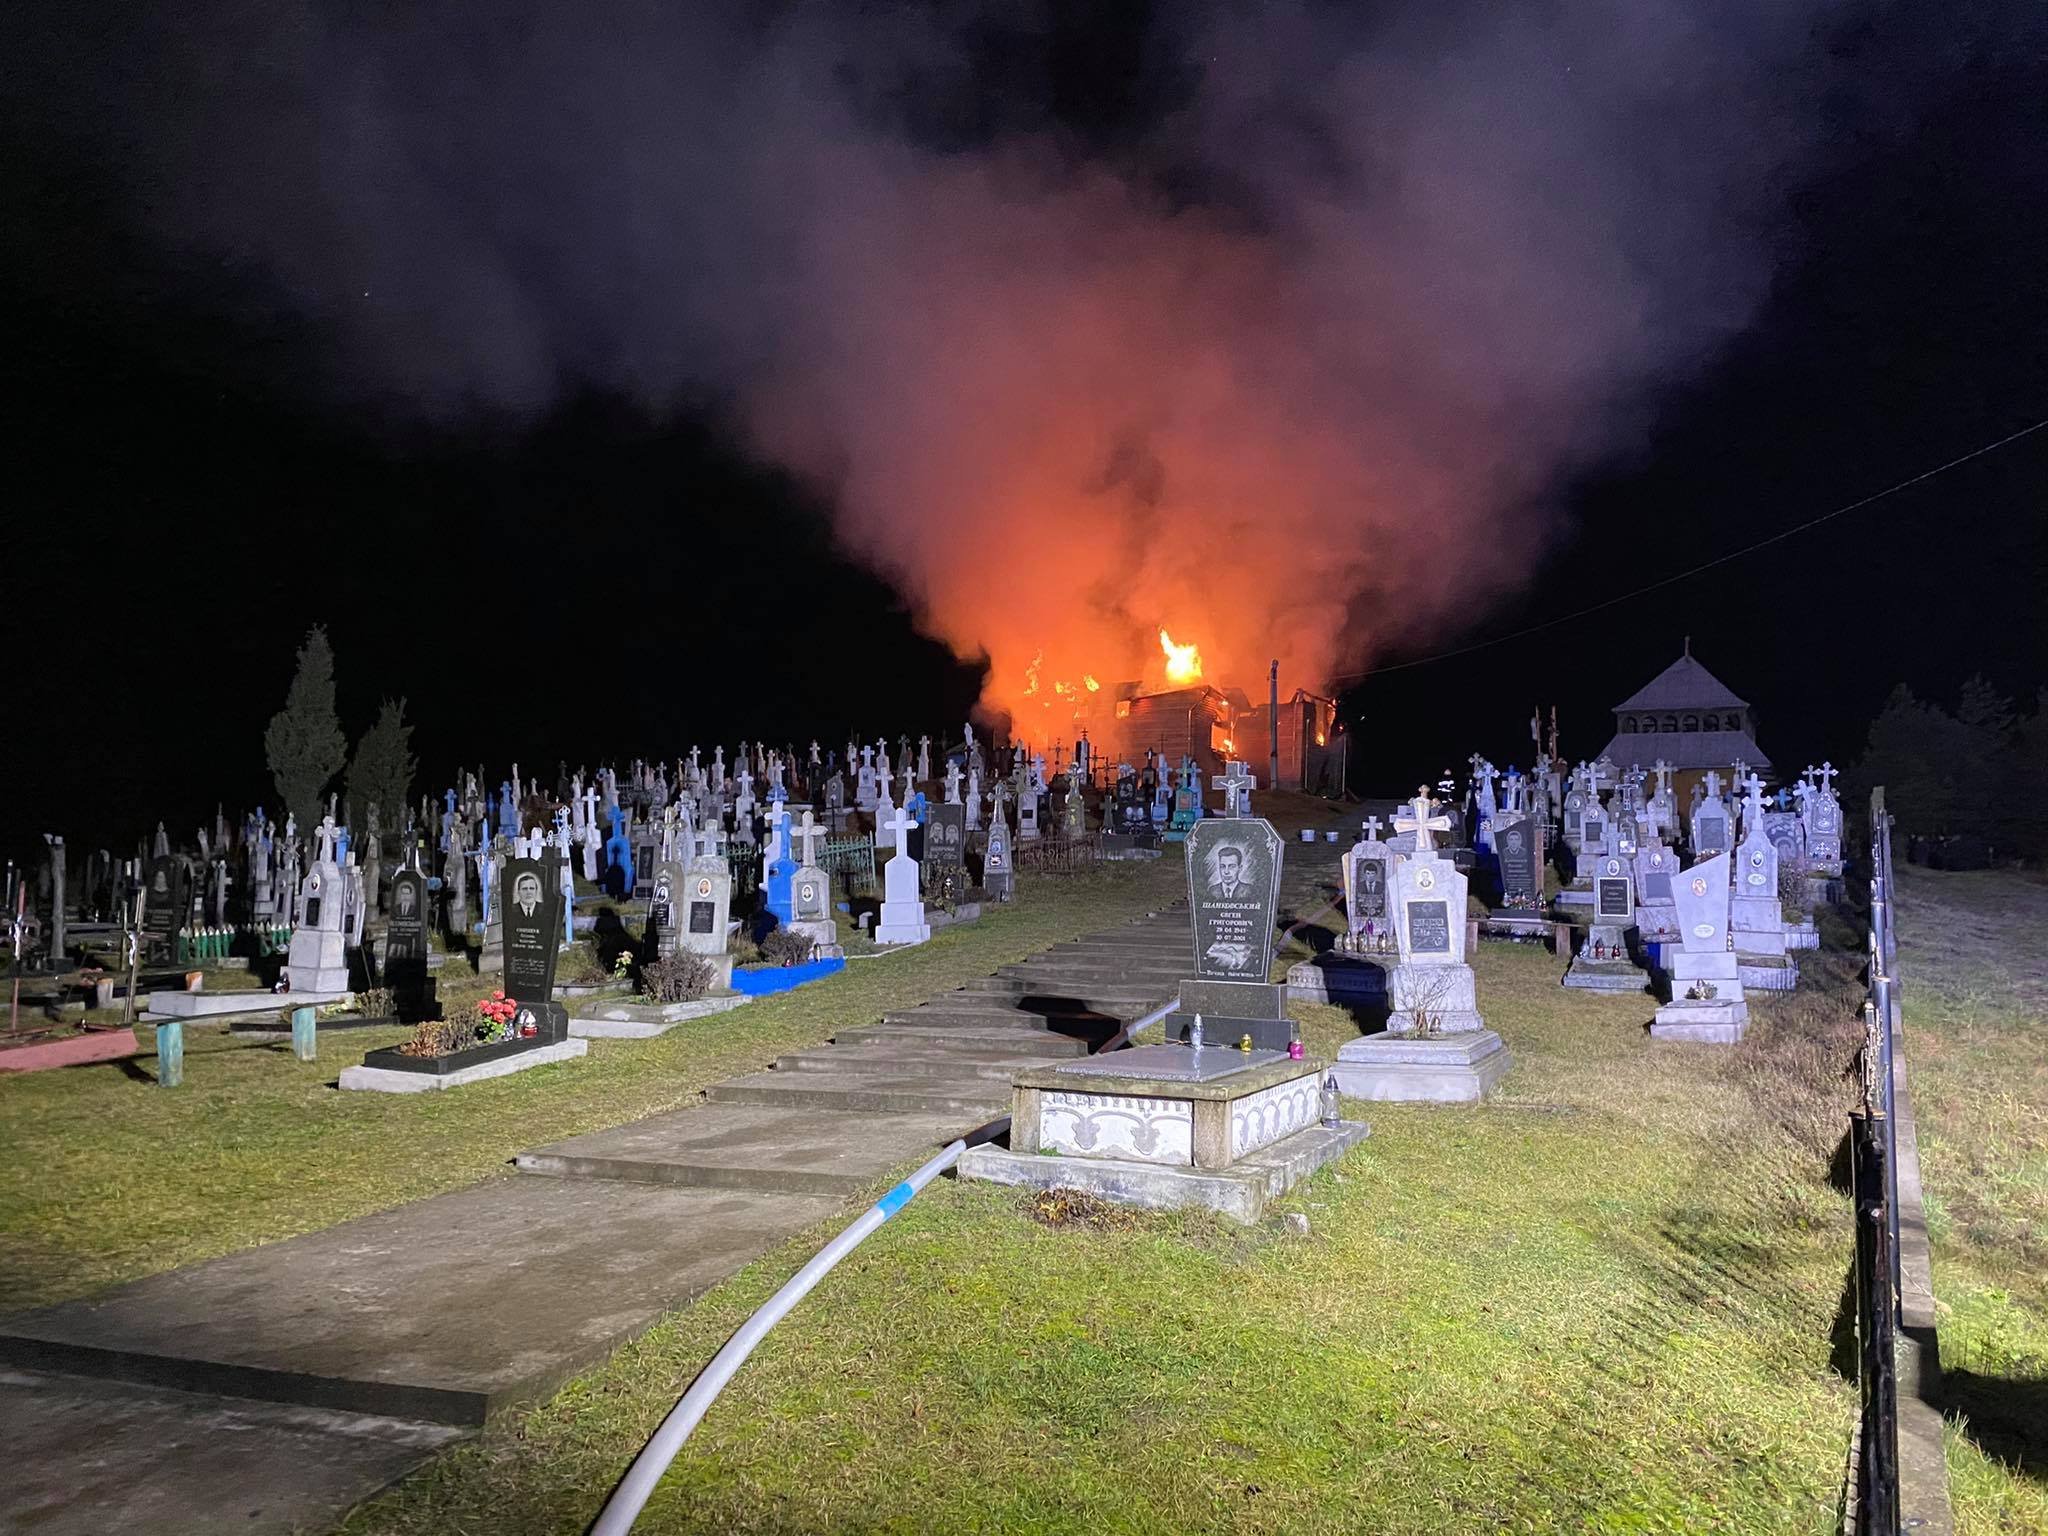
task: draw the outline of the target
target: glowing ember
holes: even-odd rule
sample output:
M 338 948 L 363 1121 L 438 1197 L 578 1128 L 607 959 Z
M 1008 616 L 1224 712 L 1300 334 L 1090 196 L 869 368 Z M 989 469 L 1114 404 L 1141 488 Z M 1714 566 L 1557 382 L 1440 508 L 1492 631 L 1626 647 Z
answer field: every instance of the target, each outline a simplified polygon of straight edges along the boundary
M 1166 675 L 1169 681 L 1178 684 L 1187 684 L 1200 679 L 1204 673 L 1199 648 L 1193 643 L 1176 645 L 1167 630 L 1161 628 L 1159 635 L 1161 646 L 1166 658 Z

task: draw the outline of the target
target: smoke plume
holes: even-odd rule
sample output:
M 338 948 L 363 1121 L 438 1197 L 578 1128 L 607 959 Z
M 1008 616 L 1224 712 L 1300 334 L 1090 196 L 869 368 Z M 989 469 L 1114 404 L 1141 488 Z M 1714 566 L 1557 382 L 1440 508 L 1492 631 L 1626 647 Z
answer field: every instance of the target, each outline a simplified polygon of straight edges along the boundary
M 1422 3 L 1385 9 L 1220 5 L 1149 26 L 1122 59 L 1016 63 L 1071 23 L 1019 0 L 972 15 L 926 7 L 585 6 L 546 0 L 444 10 L 302 4 L 193 6 L 101 42 L 72 31 L 38 40 L 72 83 L 70 127 L 115 151 L 158 239 L 222 265 L 228 282 L 311 321 L 328 341 L 316 386 L 434 416 L 539 411 L 578 383 L 630 390 L 658 407 L 710 398 L 733 410 L 755 445 L 827 491 L 846 547 L 899 584 L 932 634 L 989 669 L 986 698 L 1036 738 L 1070 688 L 1161 674 L 1160 628 L 1199 646 L 1211 680 L 1251 682 L 1278 656 L 1287 685 L 1309 685 L 1469 619 L 1524 576 L 1556 526 L 1544 496 L 1574 465 L 1628 441 L 1650 388 L 1697 368 L 1747 317 L 1770 277 L 1773 194 L 1807 135 L 1791 80 L 1815 13 L 1773 0 L 1557 0 L 1538 6 Z M 1086 123 L 1032 103 L 1078 77 L 1131 86 L 1114 110 Z

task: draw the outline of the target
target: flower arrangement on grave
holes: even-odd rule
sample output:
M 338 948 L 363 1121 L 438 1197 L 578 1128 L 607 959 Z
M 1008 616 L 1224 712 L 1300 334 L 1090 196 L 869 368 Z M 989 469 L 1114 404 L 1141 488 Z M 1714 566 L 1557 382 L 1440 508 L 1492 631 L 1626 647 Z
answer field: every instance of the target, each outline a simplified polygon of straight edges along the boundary
M 634 958 L 630 949 L 621 949 L 613 962 L 611 974 L 613 980 L 620 982 L 630 982 L 634 965 Z
M 486 1044 L 510 1037 L 514 1030 L 518 1007 L 516 999 L 508 997 L 502 989 L 495 989 L 490 998 L 479 1001 L 474 1007 L 479 1020 L 475 1037 Z

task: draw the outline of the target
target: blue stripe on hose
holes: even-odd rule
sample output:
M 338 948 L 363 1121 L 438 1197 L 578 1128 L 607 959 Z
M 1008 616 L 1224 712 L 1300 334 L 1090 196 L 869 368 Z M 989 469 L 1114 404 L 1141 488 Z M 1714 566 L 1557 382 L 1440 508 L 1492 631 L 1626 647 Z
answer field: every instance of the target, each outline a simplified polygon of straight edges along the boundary
M 885 1218 L 892 1216 L 903 1208 L 914 1197 L 915 1191 L 908 1183 L 900 1183 L 884 1195 L 877 1203 L 877 1209 L 881 1211 Z

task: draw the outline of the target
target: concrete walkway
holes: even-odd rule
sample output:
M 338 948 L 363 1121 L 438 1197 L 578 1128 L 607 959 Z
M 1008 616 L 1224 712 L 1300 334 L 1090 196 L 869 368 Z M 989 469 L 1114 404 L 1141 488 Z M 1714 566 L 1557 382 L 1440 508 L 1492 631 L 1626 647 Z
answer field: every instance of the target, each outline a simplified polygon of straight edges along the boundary
M 112 1529 L 285 1531 L 325 1525 L 503 1407 L 542 1396 L 791 1235 L 837 1213 L 903 1166 L 1007 1108 L 1011 1070 L 1091 1052 L 1122 1024 L 1168 1001 L 1192 962 L 1187 914 L 1175 910 L 1070 942 L 922 1005 L 836 1034 L 834 1044 L 783 1056 L 772 1069 L 713 1086 L 707 1103 L 521 1153 L 512 1172 L 461 1191 L 137 1281 L 101 1296 L 0 1319 L 0 1418 L 27 1426 L 29 1475 L 0 1491 L 0 1526 L 58 1534 Z

